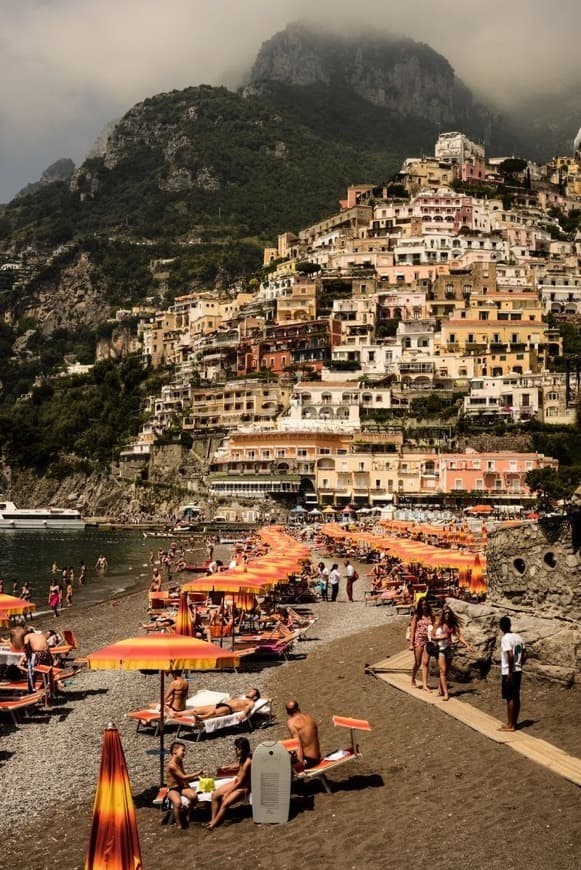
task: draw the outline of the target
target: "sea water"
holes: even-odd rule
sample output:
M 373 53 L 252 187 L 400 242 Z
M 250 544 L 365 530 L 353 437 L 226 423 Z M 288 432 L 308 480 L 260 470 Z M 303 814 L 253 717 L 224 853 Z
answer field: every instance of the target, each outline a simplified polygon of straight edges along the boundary
M 47 608 L 48 588 L 53 577 L 52 570 L 53 562 L 57 565 L 56 579 L 60 584 L 62 569 L 73 567 L 75 576 L 73 588 L 73 604 L 91 604 L 114 596 L 151 577 L 150 552 L 155 560 L 159 549 L 167 549 L 170 541 L 166 539 L 146 538 L 140 530 L 107 530 L 94 527 L 78 530 L 8 530 L 0 532 L 0 576 L 4 581 L 4 592 L 12 595 L 13 581 L 17 580 L 17 592 L 19 596 L 23 581 L 28 580 L 32 593 L 32 599 L 40 612 Z M 80 588 L 78 582 L 82 560 L 86 566 L 87 582 Z M 97 570 L 96 563 L 101 554 L 106 557 L 108 564 L 107 570 Z M 193 561 L 189 553 L 186 560 Z

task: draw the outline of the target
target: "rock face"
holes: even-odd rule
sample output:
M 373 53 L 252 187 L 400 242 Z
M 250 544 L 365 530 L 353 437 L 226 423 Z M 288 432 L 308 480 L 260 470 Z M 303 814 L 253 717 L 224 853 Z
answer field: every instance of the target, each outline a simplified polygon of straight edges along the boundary
M 36 182 L 26 185 L 16 196 L 25 196 L 34 193 L 49 184 L 59 181 L 68 181 L 72 176 L 75 170 L 75 164 L 70 158 L 61 158 L 49 166 L 42 174 L 40 179 Z
M 547 517 L 536 523 L 524 523 L 517 527 L 498 530 L 490 536 L 487 554 L 489 578 L 489 601 L 500 607 L 527 612 L 531 615 L 577 621 L 581 618 L 581 561 L 579 557 L 581 526 L 581 513 L 574 513 L 567 516 Z
M 528 652 L 527 672 L 569 685 L 577 681 L 581 674 L 581 511 L 575 509 L 569 515 L 542 518 L 538 523 L 531 522 L 493 532 L 489 538 L 487 554 L 488 572 L 488 601 L 486 605 L 471 605 L 457 601 L 450 602 L 454 610 L 464 619 L 467 636 L 475 648 L 476 655 L 459 655 L 455 661 L 455 667 L 461 675 L 467 678 L 480 673 L 499 658 L 499 640 L 498 621 L 503 614 L 511 618 L 514 629 L 522 635 Z
M 501 616 L 510 615 L 512 626 L 523 638 L 527 651 L 526 672 L 541 678 L 560 682 L 570 687 L 578 679 L 581 672 L 581 631 L 571 623 L 565 623 L 561 620 L 532 616 L 526 613 L 509 611 L 493 604 L 473 605 L 457 600 L 450 600 L 450 605 L 463 621 L 463 632 L 475 650 L 472 654 L 460 648 L 453 661 L 453 666 L 456 676 L 466 680 L 481 677 L 487 673 L 492 665 L 500 665 L 500 643 L 501 633 L 497 624 Z
M 406 117 L 414 116 L 438 124 L 474 127 L 475 115 L 480 112 L 480 121 L 486 124 L 490 118 L 486 112 L 476 108 L 470 92 L 456 77 L 448 61 L 429 47 L 411 40 L 357 36 L 348 38 L 320 34 L 301 24 L 292 24 L 263 44 L 251 72 L 249 88 L 256 93 L 268 82 L 278 82 L 299 87 L 320 84 L 332 87 L 345 86 L 367 101 Z

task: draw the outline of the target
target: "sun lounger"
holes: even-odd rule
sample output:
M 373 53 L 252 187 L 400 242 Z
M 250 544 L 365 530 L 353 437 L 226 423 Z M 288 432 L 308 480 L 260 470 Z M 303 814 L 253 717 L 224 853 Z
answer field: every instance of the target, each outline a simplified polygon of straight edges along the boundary
M 351 745 L 344 749 L 337 750 L 325 756 L 318 765 L 303 771 L 293 773 L 294 780 L 306 782 L 319 779 L 327 793 L 331 794 L 331 788 L 326 776 L 330 772 L 350 761 L 362 757 L 359 748 L 355 741 L 355 731 L 371 731 L 371 726 L 368 721 L 338 716 L 333 716 L 333 724 L 337 727 L 345 727 L 350 729 L 351 739 Z M 299 743 L 295 738 L 279 741 L 289 752 L 296 751 Z
M 200 739 L 202 735 L 215 733 L 230 728 L 248 728 L 251 732 L 259 723 L 264 724 L 272 721 L 272 700 L 268 698 L 259 698 L 248 715 L 241 713 L 235 713 L 203 720 L 197 720 L 192 714 L 186 713 L 174 717 L 173 721 L 178 724 L 177 738 L 181 738 L 183 730 L 188 730 L 196 733 L 196 740 Z M 188 700 L 188 707 L 203 706 L 205 702 L 194 701 L 195 697 Z M 222 695 L 220 699 L 208 703 L 217 703 L 221 700 L 226 700 L 227 696 Z
M 72 649 L 76 650 L 79 649 L 79 645 L 75 635 L 73 631 L 69 629 L 64 629 L 62 632 L 63 639 L 66 644 L 70 645 Z
M 170 819 L 173 814 L 173 807 L 169 806 L 166 800 L 167 796 L 169 790 L 167 786 L 162 786 L 158 791 L 153 801 L 153 805 L 162 809 L 166 809 L 167 813 L 162 822 L 163 823 Z M 212 792 L 204 792 L 198 791 L 199 782 L 196 780 L 189 785 L 196 790 L 198 799 L 196 805 L 211 807 L 212 796 Z M 230 805 L 229 809 L 233 809 L 242 806 L 252 806 L 252 795 L 249 793 L 247 797 L 241 798 L 234 803 Z M 218 776 L 215 779 L 215 789 L 233 781 L 234 776 Z M 185 796 L 181 795 L 181 801 L 182 807 L 189 808 L 190 802 Z
M 0 700 L 0 713 L 4 712 L 10 714 L 15 726 L 18 726 L 19 722 L 17 717 L 19 712 L 35 706 L 40 703 L 44 702 L 46 693 L 42 690 L 17 698 L 12 699 Z
M 165 721 L 178 727 L 176 736 L 179 740 L 185 730 L 195 734 L 198 741 L 204 734 L 209 734 L 230 728 L 247 728 L 252 731 L 259 723 L 263 724 L 272 720 L 272 699 L 259 698 L 247 717 L 242 713 L 235 713 L 203 720 L 197 720 L 187 709 L 182 713 L 166 717 Z M 159 708 L 131 712 L 127 716 L 136 721 L 136 732 L 144 730 L 149 727 L 157 734 L 159 725 Z M 229 693 L 224 693 L 201 690 L 187 700 L 187 708 L 217 704 L 228 699 Z

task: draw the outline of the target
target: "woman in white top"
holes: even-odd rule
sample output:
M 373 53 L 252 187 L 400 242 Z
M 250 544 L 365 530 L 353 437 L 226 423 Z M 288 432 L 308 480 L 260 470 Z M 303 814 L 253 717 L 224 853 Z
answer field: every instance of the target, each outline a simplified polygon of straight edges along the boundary
M 454 645 L 458 642 L 462 643 L 470 653 L 472 648 L 462 635 L 460 628 L 460 620 L 448 605 L 444 605 L 440 615 L 436 621 L 431 639 L 438 644 L 439 649 L 438 656 L 439 678 L 439 693 L 444 701 L 449 701 L 448 680 L 448 674 L 454 651 Z

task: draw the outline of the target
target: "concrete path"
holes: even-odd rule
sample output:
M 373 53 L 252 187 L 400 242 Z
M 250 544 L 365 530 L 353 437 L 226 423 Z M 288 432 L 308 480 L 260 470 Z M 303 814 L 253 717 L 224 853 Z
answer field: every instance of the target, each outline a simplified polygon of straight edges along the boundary
M 413 688 L 410 683 L 410 676 L 412 665 L 412 652 L 408 650 L 369 666 L 369 672 L 378 678 L 418 700 L 436 706 L 444 713 L 456 719 L 495 742 L 505 744 L 517 752 L 581 787 L 581 759 L 570 755 L 547 741 L 527 735 L 524 731 L 504 732 L 498 730 L 503 723 L 468 703 L 452 697 L 445 703 L 435 691 L 429 693 Z

